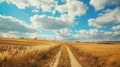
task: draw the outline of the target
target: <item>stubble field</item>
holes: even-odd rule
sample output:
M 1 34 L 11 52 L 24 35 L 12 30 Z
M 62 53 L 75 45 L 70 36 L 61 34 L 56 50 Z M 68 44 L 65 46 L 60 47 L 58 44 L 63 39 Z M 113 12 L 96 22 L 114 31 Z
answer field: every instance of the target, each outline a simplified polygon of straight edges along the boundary
M 120 67 L 120 42 L 68 42 L 50 41 L 46 40 L 28 39 L 4 38 L 0 38 L 0 67 Z
M 120 42 L 84 42 L 84 43 L 82 42 L 80 43 L 71 43 L 69 44 L 71 49 L 78 60 L 84 67 L 120 67 Z
M 46 41 L 40 40 L 42 41 L 37 40 L 23 39 L 9 39 L 5 38 L 7 39 L 3 38 L 5 39 L 0 39 L 0 67 L 47 67 L 51 66 L 49 65 L 49 61 L 50 63 L 54 57 L 59 50 L 60 43 L 56 42 L 55 43 L 51 41 Z

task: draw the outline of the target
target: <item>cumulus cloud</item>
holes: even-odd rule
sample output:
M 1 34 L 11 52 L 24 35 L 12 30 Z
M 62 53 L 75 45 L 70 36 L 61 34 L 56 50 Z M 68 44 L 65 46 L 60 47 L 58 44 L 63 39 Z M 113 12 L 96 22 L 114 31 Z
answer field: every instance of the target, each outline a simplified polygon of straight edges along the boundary
M 65 29 L 62 29 L 54 31 L 56 34 L 57 35 L 64 37 L 70 37 L 71 35 L 72 30 L 67 28 L 63 28 Z
M 12 4 L 17 6 L 18 8 L 23 9 L 27 8 L 28 7 L 34 7 L 36 9 L 42 9 L 43 12 L 51 12 L 55 10 L 56 10 L 62 13 L 67 12 L 69 12 L 67 13 L 71 16 L 75 16 L 78 15 L 79 16 L 83 14 L 85 14 L 87 7 L 86 5 L 81 2 L 77 0 L 66 0 L 67 3 L 64 5 L 58 5 L 58 1 L 54 0 L 48 0 L 50 1 L 46 0 L 0 0 L 0 2 L 4 2 L 2 1 L 9 3 L 7 4 Z M 65 0 L 61 0 L 64 1 L 65 3 Z M 36 13 L 36 10 L 35 11 Z
M 33 11 L 32 9 L 32 12 L 37 13 L 40 11 L 38 9 L 34 9 Z
M 46 0 L 0 0 L 0 1 L 4 1 L 10 4 L 14 4 L 15 5 L 19 8 L 21 9 L 25 9 L 27 7 L 33 7 L 38 9 L 42 9 L 44 11 L 50 11 L 52 7 L 53 7 L 58 3 L 54 0 L 48 0 L 50 1 Z
M 0 33 L 0 37 L 7 38 L 13 38 L 11 37 L 18 38 L 22 37 L 27 38 L 38 38 L 39 36 L 40 35 L 36 32 L 28 32 L 22 33 L 24 32 L 11 31 L 3 31 L 1 32 Z
M 56 30 L 55 29 L 54 34 L 55 32 L 57 39 L 59 36 L 60 40 L 65 41 L 71 41 L 77 38 L 74 38 L 72 34 L 70 33 L 74 32 L 69 28 L 63 28 L 65 29 Z M 59 39 L 58 38 L 58 40 L 59 40 Z
M 28 25 L 23 21 L 22 21 L 10 16 L 4 16 L 0 15 L 0 31 L 11 31 L 24 32 L 22 33 L 27 32 L 35 32 L 36 30 Z
M 13 34 L 15 32 L 7 31 L 3 31 L 1 32 L 0 30 L 0 37 L 8 38 L 9 36 L 9 38 L 13 37 L 17 37 Z
M 77 0 L 66 0 L 66 3 L 62 5 L 58 5 L 55 7 L 56 11 L 60 12 L 61 14 L 61 16 L 62 20 L 66 20 L 70 22 L 75 22 L 75 17 L 78 16 L 84 15 L 86 12 L 88 7 L 82 2 Z
M 120 16 L 120 8 L 118 7 L 113 10 L 106 11 L 106 13 L 101 15 L 98 17 L 94 19 L 95 18 L 92 18 L 88 20 L 89 24 L 89 26 L 94 26 L 98 28 L 106 27 L 107 25 L 112 24 L 120 24 L 120 18 L 119 20 Z
M 57 34 L 55 35 L 61 37 L 61 40 L 66 41 L 119 41 L 120 39 L 120 31 L 113 31 L 115 32 L 108 31 L 104 31 L 96 29 L 92 29 L 86 30 L 83 29 L 76 31 L 76 34 L 72 34 L 73 30 L 72 32 L 71 29 L 65 28 L 66 29 L 62 29 L 54 32 Z
M 67 0 L 66 1 L 67 2 L 66 3 L 62 5 L 58 5 L 58 1 L 54 0 L 48 0 L 50 1 L 46 0 L 28 0 L 30 1 L 26 0 L 28 1 L 24 0 L 3 0 L 6 2 L 10 4 L 14 4 L 15 5 L 19 8 L 21 9 L 25 9 L 27 7 L 31 7 L 33 8 L 32 12 L 36 12 L 35 13 L 39 11 L 37 10 L 42 10 L 44 12 L 52 12 L 50 13 L 55 14 L 56 10 L 57 11 L 61 13 L 60 15 L 62 16 L 58 17 L 47 16 L 39 15 L 40 16 L 36 15 L 32 16 L 30 19 L 33 24 L 33 26 L 40 27 L 47 29 L 59 29 L 74 25 L 76 24 L 75 19 L 76 16 L 80 16 L 86 13 L 87 7 L 87 6 L 80 1 L 76 0 Z M 63 0 L 64 2 L 65 0 Z
M 47 29 L 53 30 L 58 29 L 64 28 L 75 24 L 74 22 L 69 22 L 66 20 L 62 20 L 61 18 L 57 18 L 49 16 L 41 15 L 35 15 L 29 19 L 31 20 L 33 26 L 35 27 Z
M 76 0 L 70 0 L 72 1 L 66 0 L 66 3 L 62 5 L 59 5 L 55 6 L 55 10 L 53 11 L 57 11 L 61 13 L 61 16 L 60 17 L 56 17 L 41 15 L 35 15 L 30 18 L 30 19 L 33 24 L 33 26 L 45 28 L 43 29 L 53 29 L 51 30 L 56 29 L 60 29 L 70 26 L 76 25 L 78 23 L 75 22 L 75 18 L 76 16 L 80 16 L 86 13 L 87 7 L 87 6 L 80 1 Z
M 4 1 L 5 0 L 0 0 L 0 3 Z
M 66 4 L 62 5 L 60 5 L 56 6 L 56 10 L 63 14 L 66 14 L 66 12 L 68 16 L 72 17 L 76 16 L 80 16 L 86 13 L 87 7 L 85 4 L 82 4 L 84 3 L 77 0 L 66 0 Z
M 120 0 L 90 0 L 90 5 L 91 3 L 92 7 L 93 5 L 96 10 L 100 10 L 106 7 L 106 6 L 113 5 L 120 5 Z
M 75 38 L 82 40 L 92 40 L 90 41 L 95 40 L 97 40 L 95 39 L 100 40 L 102 38 L 104 38 L 103 32 L 104 33 L 103 31 L 100 31 L 96 29 L 91 29 L 89 30 L 79 30 L 77 34 L 76 33 Z
M 81 41 L 117 41 L 115 40 L 119 41 L 120 39 L 120 31 L 110 32 L 109 30 L 108 32 L 95 29 L 91 29 L 87 30 L 79 30 L 77 34 L 72 36 L 74 37 L 74 40 L 76 37 L 76 40 Z
M 61 37 L 63 41 L 100 41 L 104 39 L 105 41 L 108 37 L 108 35 L 106 35 L 107 32 L 97 30 L 97 29 L 83 30 L 76 31 L 76 34 L 72 34 L 73 31 L 70 29 L 67 28 L 63 29 L 55 31 L 56 35 L 57 36 Z M 114 33 L 110 34 L 111 35 Z M 106 39 L 104 38 L 107 37 Z
M 120 31 L 120 25 L 116 25 L 118 26 L 113 26 L 112 29 L 116 31 Z

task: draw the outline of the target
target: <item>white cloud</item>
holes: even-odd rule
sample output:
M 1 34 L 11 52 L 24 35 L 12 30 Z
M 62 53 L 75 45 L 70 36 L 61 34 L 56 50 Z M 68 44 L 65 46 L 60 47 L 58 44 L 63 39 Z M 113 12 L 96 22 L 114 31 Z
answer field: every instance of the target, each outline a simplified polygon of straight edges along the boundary
M 86 30 L 83 29 L 83 30 L 76 31 L 76 34 L 72 34 L 73 30 L 72 32 L 70 29 L 67 28 L 63 29 L 62 29 L 54 32 L 57 34 L 55 35 L 61 37 L 61 40 L 64 41 L 119 41 L 120 39 L 120 31 L 113 31 L 115 32 L 108 31 L 104 31 L 96 29 L 92 29 Z
M 32 12 L 37 13 L 40 11 L 38 9 L 34 9 L 33 11 L 32 9 Z
M 113 5 L 120 5 L 120 0 L 90 0 L 90 5 L 91 3 L 92 7 L 93 5 L 96 10 L 100 10 L 106 7 L 106 6 Z
M 11 31 L 4 31 L 0 32 L 0 37 L 7 38 L 13 38 L 11 37 L 18 38 L 22 37 L 27 38 L 39 38 L 39 34 L 36 32 L 28 32 L 22 33 L 24 32 Z
M 57 35 L 64 37 L 70 37 L 71 35 L 72 30 L 67 28 L 63 28 L 65 29 L 62 29 L 54 31 L 56 34 Z
M 65 41 L 119 41 L 120 39 L 120 31 L 113 31 L 115 32 L 107 31 L 108 32 L 100 30 L 96 29 L 92 29 L 86 30 L 83 29 L 83 30 L 76 31 L 76 34 L 72 34 L 73 30 L 72 32 L 71 29 L 65 28 L 66 29 L 62 29 L 60 30 L 54 31 L 56 35 L 56 38 L 58 38 L 59 36 L 60 40 Z
M 80 1 L 76 0 L 73 0 L 69 1 L 71 0 L 66 0 L 66 4 L 60 5 L 57 4 L 59 3 L 55 0 L 48 0 L 50 1 L 46 0 L 28 0 L 30 1 L 26 0 L 3 0 L 10 4 L 14 4 L 15 5 L 19 8 L 21 9 L 25 9 L 27 7 L 34 7 L 32 11 L 33 12 L 39 12 L 37 11 L 42 9 L 43 12 L 51 12 L 53 14 L 57 13 L 55 12 L 57 11 L 62 13 L 60 17 L 54 17 L 39 15 L 40 16 L 36 15 L 32 16 L 30 20 L 32 21 L 33 25 L 33 26 L 40 27 L 47 29 L 59 29 L 74 25 L 76 24 L 75 20 L 75 16 L 80 16 L 86 13 L 87 7 L 87 6 Z M 61 11 L 63 10 L 64 12 Z
M 29 26 L 31 25 L 27 25 L 24 21 L 22 21 L 10 16 L 4 16 L 0 15 L 0 31 L 12 31 L 25 32 L 34 32 L 37 31 L 33 28 Z
M 76 16 L 80 16 L 86 13 L 87 7 L 87 6 L 83 4 L 83 3 L 77 0 L 70 0 L 72 1 L 67 0 L 66 3 L 67 4 L 59 5 L 55 6 L 55 10 L 53 10 L 53 15 L 55 11 L 57 11 L 61 13 L 62 13 L 60 17 L 56 17 L 41 15 L 35 15 L 30 18 L 30 19 L 33 24 L 33 26 L 37 27 L 41 27 L 45 29 L 61 29 L 66 27 L 71 26 L 76 24 L 75 19 Z
M 120 31 L 120 25 L 116 25 L 118 26 L 113 26 L 112 29 L 116 31 Z
M 0 37 L 9 38 L 14 37 L 16 36 L 12 33 L 14 32 L 5 31 L 7 32 L 0 32 Z
M 18 8 L 23 9 L 24 9 L 29 6 L 28 2 L 24 0 L 3 0 L 10 4 L 13 4 L 17 6 Z
M 72 36 L 75 37 L 73 38 L 79 41 L 119 41 L 120 39 L 120 31 L 110 32 L 111 31 L 105 32 L 107 31 L 102 31 L 95 29 L 90 29 L 88 30 L 79 30 L 77 34 Z
M 112 24 L 120 24 L 120 18 L 119 20 L 120 16 L 120 8 L 118 7 L 113 10 L 106 11 L 106 13 L 101 15 L 95 19 L 93 18 L 92 18 L 88 20 L 89 24 L 89 26 L 94 26 L 98 28 L 106 27 L 107 25 Z
M 57 18 L 49 16 L 41 15 L 35 15 L 29 19 L 31 20 L 33 26 L 38 28 L 51 29 L 52 30 L 64 28 L 72 25 L 76 25 L 75 24 L 74 22 L 69 22 L 66 20 L 61 19 L 63 18 Z
M 104 32 L 102 31 L 100 31 L 96 29 L 91 29 L 89 30 L 82 30 L 78 31 L 78 35 L 77 33 L 76 37 L 85 39 L 92 38 L 90 39 L 94 38 L 92 39 L 97 38 L 99 38 L 97 39 L 101 38 L 101 35 L 102 37 Z
M 0 3 L 4 1 L 5 0 L 0 0 Z
M 55 30 L 54 33 L 55 33 L 57 38 L 59 37 L 60 39 L 57 40 L 67 41 L 71 41 L 75 39 L 74 38 L 72 34 L 70 33 L 74 32 L 72 30 L 68 28 L 63 28 L 65 29 Z
M 77 0 L 66 0 L 66 3 L 62 5 L 58 5 L 55 7 L 56 11 L 60 12 L 61 14 L 61 16 L 62 20 L 66 20 L 70 22 L 76 22 L 75 19 L 76 16 L 80 16 L 85 14 L 87 10 L 88 7 L 82 2 Z
M 25 9 L 27 7 L 33 7 L 38 9 L 42 9 L 44 11 L 51 11 L 51 8 L 55 6 L 57 3 L 55 0 L 48 0 L 50 1 L 46 0 L 3 0 L 10 4 L 14 4 L 15 5 L 19 8 L 21 9 Z
M 56 6 L 56 10 L 62 13 L 62 14 L 66 14 L 66 12 L 68 16 L 71 17 L 80 16 L 86 13 L 87 7 L 86 5 L 81 2 L 77 0 L 66 0 L 66 4 L 62 5 L 60 5 Z

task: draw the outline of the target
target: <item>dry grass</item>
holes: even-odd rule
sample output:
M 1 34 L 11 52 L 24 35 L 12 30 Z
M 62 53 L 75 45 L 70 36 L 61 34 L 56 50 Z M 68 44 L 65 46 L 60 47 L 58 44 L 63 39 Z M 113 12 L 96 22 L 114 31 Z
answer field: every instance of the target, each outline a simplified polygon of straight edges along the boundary
M 70 60 L 67 50 L 66 46 L 64 44 L 62 50 L 61 55 L 58 66 L 56 67 L 71 67 Z
M 75 53 L 79 53 L 76 55 L 80 56 L 81 55 L 85 57 L 86 57 L 87 60 L 91 62 L 90 63 L 91 67 L 120 67 L 120 44 L 119 46 L 120 43 L 106 43 L 108 44 L 104 43 L 97 43 L 93 42 L 95 43 L 72 43 L 71 46 L 75 49 L 76 49 L 77 52 Z M 72 45 L 73 44 L 75 45 Z
M 39 44 L 44 45 L 53 43 L 55 42 L 53 41 L 47 40 L 39 40 L 31 39 L 27 39 L 13 38 L 0 38 L 0 44 L 3 44 L 12 45 L 10 44 L 15 45 L 38 45 Z M 56 42 L 55 43 L 59 43 L 60 42 Z
M 54 51 L 54 52 L 55 54 L 55 49 L 57 54 L 58 48 L 59 45 L 60 47 L 60 44 L 56 42 L 56 44 L 53 44 L 55 43 L 49 41 L 48 43 L 48 40 L 46 44 L 46 41 L 42 41 L 42 43 L 41 43 L 37 40 L 32 40 L 16 39 L 0 39 L 0 67 L 48 67 L 48 65 L 49 65 L 47 61 L 50 59 L 47 59 L 51 57 L 49 53 L 51 53 L 51 51 Z M 45 43 L 44 44 L 44 45 L 41 44 Z

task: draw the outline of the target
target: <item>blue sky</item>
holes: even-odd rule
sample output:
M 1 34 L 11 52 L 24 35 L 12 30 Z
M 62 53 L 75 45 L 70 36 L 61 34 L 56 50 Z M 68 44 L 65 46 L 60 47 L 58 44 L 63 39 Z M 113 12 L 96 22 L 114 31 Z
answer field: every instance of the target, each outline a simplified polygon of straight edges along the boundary
M 120 41 L 120 0 L 76 0 L 32 0 L 25 0 L 27 1 L 21 0 L 0 0 L 0 37 L 15 37 L 17 38 L 22 37 L 29 38 L 33 38 L 38 37 L 36 38 L 42 39 L 53 40 L 53 39 L 65 41 L 112 41 Z

